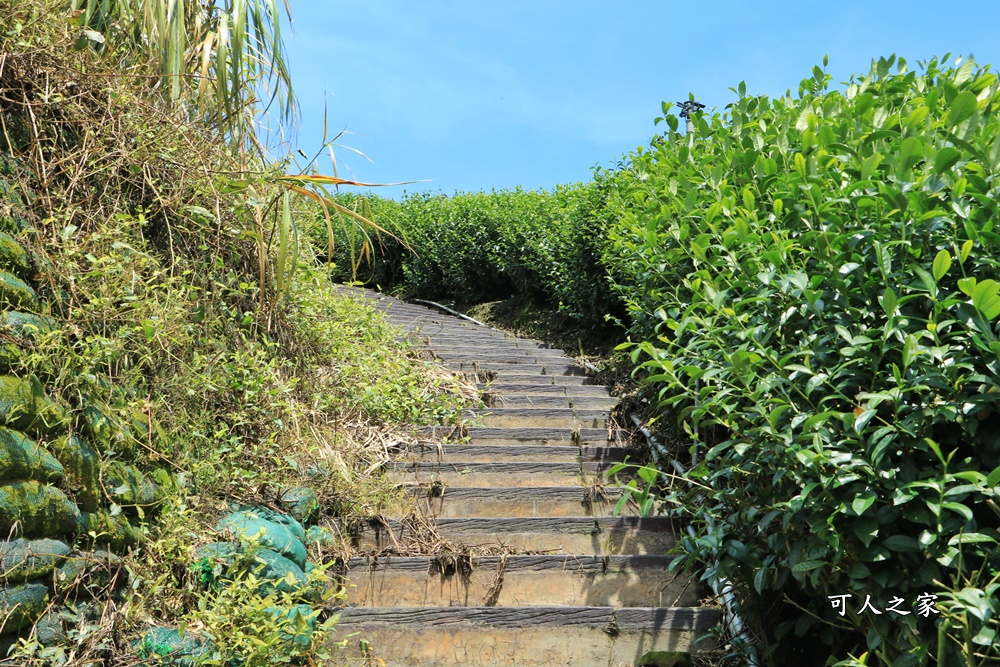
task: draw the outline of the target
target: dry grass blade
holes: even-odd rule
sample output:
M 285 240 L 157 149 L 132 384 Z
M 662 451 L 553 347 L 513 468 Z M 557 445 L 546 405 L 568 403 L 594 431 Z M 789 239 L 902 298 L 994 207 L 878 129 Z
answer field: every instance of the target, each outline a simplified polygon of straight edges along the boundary
M 255 119 L 277 101 L 283 120 L 294 121 L 296 104 L 280 30 L 280 8 L 274 0 L 243 0 L 227 3 L 217 1 L 195 2 L 188 0 L 132 0 L 117 2 L 90 2 L 71 0 L 64 5 L 68 14 L 81 11 L 77 22 L 91 39 L 76 42 L 80 48 L 92 48 L 119 59 L 124 69 L 150 64 L 160 75 L 160 87 L 172 103 L 202 118 L 209 118 L 242 150 L 255 144 Z M 290 8 L 286 2 L 283 8 L 290 21 Z
M 492 607 L 497 605 L 503 587 L 505 570 L 508 562 L 509 555 L 505 552 L 499 559 L 493 579 L 484 596 L 483 606 Z

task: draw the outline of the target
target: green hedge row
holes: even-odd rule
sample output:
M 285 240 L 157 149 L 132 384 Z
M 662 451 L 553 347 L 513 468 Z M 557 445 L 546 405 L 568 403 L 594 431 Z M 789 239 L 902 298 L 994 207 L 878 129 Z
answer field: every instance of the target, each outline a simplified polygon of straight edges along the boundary
M 597 172 L 594 182 L 560 187 L 550 191 L 507 190 L 488 193 L 460 193 L 452 197 L 422 194 L 408 196 L 401 201 L 343 195 L 337 201 L 393 231 L 399 240 L 383 235 L 372 239 L 376 251 L 372 255 L 362 254 L 363 236 L 346 216 L 333 216 L 329 228 L 321 215 L 314 215 L 313 238 L 321 248 L 329 244 L 328 228 L 334 230 L 333 260 L 337 268 L 336 278 L 347 281 L 354 277 L 383 288 L 396 288 L 425 298 L 454 300 L 471 303 L 517 297 L 554 307 L 589 326 L 601 326 L 607 313 L 624 314 L 613 294 L 600 260 L 610 213 L 605 201 L 616 193 L 613 172 Z

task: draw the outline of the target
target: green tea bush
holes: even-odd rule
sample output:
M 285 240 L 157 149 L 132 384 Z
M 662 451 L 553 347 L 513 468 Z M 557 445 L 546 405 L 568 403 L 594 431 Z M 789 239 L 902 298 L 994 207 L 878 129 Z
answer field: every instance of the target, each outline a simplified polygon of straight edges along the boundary
M 615 193 L 613 172 L 596 171 L 593 183 L 560 186 L 551 191 L 509 190 L 458 194 L 452 198 L 431 194 L 413 194 L 398 202 L 376 198 L 341 197 L 337 202 L 397 232 L 398 239 L 384 237 L 371 258 L 358 255 L 363 239 L 360 231 L 332 216 L 333 224 L 329 225 L 321 214 L 314 212 L 313 237 L 320 247 L 330 246 L 329 229 L 334 230 L 332 262 L 336 265 L 336 277 L 343 280 L 357 279 L 386 288 L 396 288 L 421 297 L 475 303 L 514 297 L 557 308 L 586 327 L 601 327 L 607 314 L 624 314 L 611 292 L 600 259 L 610 212 L 605 202 Z
M 660 413 L 673 415 L 694 440 L 691 484 L 673 498 L 690 527 L 680 544 L 685 564 L 700 566 L 706 578 L 727 577 L 739 592 L 745 617 L 762 640 L 768 664 L 828 664 L 854 656 L 868 665 L 956 664 L 982 664 L 997 657 L 996 575 L 1000 569 L 1000 338 L 1000 275 L 997 197 L 1000 186 L 1000 88 L 995 74 L 969 60 L 951 68 L 935 58 L 913 71 L 895 57 L 874 62 L 871 72 L 834 91 L 822 67 L 801 83 L 798 97 L 748 96 L 742 83 L 724 114 L 694 114 L 694 132 L 682 134 L 672 116 L 661 139 L 632 155 L 626 169 L 631 179 L 604 258 L 644 340 L 631 349 L 647 383 L 658 392 Z M 914 604 L 926 594 L 940 597 L 928 610 Z M 834 600 L 849 595 L 838 611 Z

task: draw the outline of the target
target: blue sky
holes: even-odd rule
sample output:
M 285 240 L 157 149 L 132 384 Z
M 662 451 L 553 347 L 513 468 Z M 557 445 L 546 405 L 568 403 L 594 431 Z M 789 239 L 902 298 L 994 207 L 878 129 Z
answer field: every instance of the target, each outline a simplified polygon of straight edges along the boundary
M 780 95 L 797 85 L 827 53 L 835 82 L 868 70 L 871 59 L 897 52 L 911 63 L 946 53 L 973 55 L 978 62 L 1000 66 L 1000 1 L 947 2 L 912 1 L 686 2 L 623 1 L 617 4 L 584 0 L 291 0 L 294 28 L 286 36 L 292 74 L 302 111 L 295 145 L 311 156 L 322 146 L 324 102 L 326 106 L 329 139 L 342 130 L 348 133 L 335 148 L 340 176 L 381 183 L 425 179 L 431 182 L 378 190 L 381 195 L 394 197 L 413 191 L 453 192 L 522 187 L 533 190 L 588 179 L 592 165 L 610 166 L 620 156 L 650 140 L 662 100 L 685 100 L 689 91 L 708 106 L 721 108 L 735 98 L 728 89 L 746 80 L 748 94 Z M 328 155 L 319 161 L 323 173 L 333 173 Z

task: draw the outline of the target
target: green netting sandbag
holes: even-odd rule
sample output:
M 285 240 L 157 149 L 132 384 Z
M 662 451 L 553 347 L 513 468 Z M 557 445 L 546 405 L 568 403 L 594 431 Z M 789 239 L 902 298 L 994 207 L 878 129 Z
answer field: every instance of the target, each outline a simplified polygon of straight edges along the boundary
M 24 352 L 18 343 L 19 339 L 24 343 L 38 335 L 46 334 L 58 328 L 58 323 L 50 317 L 17 311 L 0 312 L 0 325 L 4 325 L 9 337 L 5 337 L 5 341 L 0 347 L 0 372 L 7 374 L 21 367 L 21 362 Z
M 41 616 L 45 609 L 49 598 L 49 587 L 37 582 L 16 585 L 0 586 L 0 634 L 14 632 L 30 625 Z
M 261 545 L 272 548 L 289 559 L 301 568 L 305 566 L 306 554 L 304 545 L 292 532 L 286 525 L 270 521 L 260 517 L 251 510 L 240 510 L 224 517 L 218 523 L 214 529 L 218 532 L 231 532 L 240 540 L 258 539 Z
M 305 586 L 306 580 L 304 572 L 300 566 L 278 553 L 270 549 L 260 548 L 254 555 L 254 561 L 250 571 L 259 579 L 264 580 L 259 590 L 260 594 L 265 595 L 271 593 L 273 589 L 283 593 L 292 593 Z
M 2 567 L 0 579 L 6 583 L 25 581 L 50 575 L 70 552 L 70 547 L 60 541 L 46 538 L 35 540 L 18 539 L 0 543 L 0 563 Z
M 116 426 L 109 416 L 96 406 L 91 405 L 87 405 L 82 408 L 82 413 L 84 425 L 93 441 L 104 448 L 111 444 L 113 438 L 116 432 Z
M 0 426 L 0 481 L 34 479 L 45 482 L 56 483 L 60 482 L 64 475 L 64 469 L 60 462 L 39 445 L 21 433 Z
M 317 515 L 320 505 L 319 500 L 315 492 L 308 488 L 300 487 L 287 490 L 281 496 L 280 500 L 281 504 L 295 519 L 304 524 L 309 523 Z
M 333 548 L 337 546 L 339 542 L 336 534 L 328 528 L 320 526 L 312 526 L 306 532 L 306 539 L 305 541 L 307 545 L 315 544 L 321 547 L 328 548 Z
M 29 537 L 42 536 L 53 537 L 71 534 L 76 531 L 81 514 L 77 506 L 59 489 L 34 481 L 6 483 L 0 487 L 0 534 L 15 534 Z
M 15 336 L 22 337 L 32 337 L 38 334 L 46 334 L 57 329 L 59 325 L 55 319 L 47 316 L 17 311 L 8 311 L 0 314 L 0 323 L 7 325 Z
M 105 487 L 115 503 L 125 508 L 135 506 L 150 507 L 160 500 L 162 496 L 156 486 L 136 467 L 119 461 L 111 461 L 106 464 L 104 474 L 105 480 Z
M 0 269 L 9 271 L 23 278 L 27 277 L 31 269 L 30 262 L 28 254 L 25 250 L 13 237 L 6 233 L 0 231 Z
M 92 513 L 81 513 L 80 518 L 79 529 L 82 534 L 89 534 L 94 541 L 98 544 L 106 545 L 115 551 L 122 551 L 141 542 L 144 536 L 140 529 L 132 525 L 124 514 L 119 513 L 114 516 L 101 508 Z
M 83 553 L 74 551 L 69 555 L 58 569 L 54 572 L 54 587 L 57 593 L 62 594 L 67 593 L 78 587 L 86 573 L 89 566 L 89 560 Z
M 240 506 L 236 508 L 238 512 L 257 517 L 286 527 L 297 540 L 304 541 L 305 537 L 305 531 L 302 525 L 293 516 L 268 507 L 260 506 Z
M 27 307 L 30 308 L 37 305 L 37 298 L 33 289 L 21 279 L 10 273 L 0 270 L 0 303 L 15 308 Z
M 148 476 L 157 489 L 157 498 L 162 499 L 176 492 L 180 488 L 176 478 L 167 468 L 155 468 L 147 472 Z
M 55 571 L 54 580 L 55 589 L 64 599 L 87 599 L 106 600 L 108 596 L 124 587 L 129 582 L 123 561 L 119 556 L 106 551 L 99 550 L 91 552 L 75 551 L 70 554 L 60 568 Z
M 144 663 L 151 665 L 169 665 L 173 667 L 193 667 L 199 659 L 204 659 L 212 656 L 215 651 L 214 645 L 194 632 L 187 631 L 182 634 L 176 629 L 160 627 L 156 627 L 151 629 L 139 638 L 135 644 L 136 651 L 143 660 L 158 659 L 154 662 Z
M 96 450 L 84 438 L 74 435 L 61 437 L 49 442 L 48 447 L 65 471 L 66 476 L 62 486 L 73 493 L 76 502 L 82 511 L 91 512 L 97 510 L 101 495 L 101 488 L 99 482 L 99 458 Z
M 62 644 L 66 644 L 70 641 L 67 631 L 74 628 L 77 632 L 84 631 L 85 626 L 95 627 L 96 622 L 100 621 L 103 609 L 101 605 L 91 602 L 76 604 L 68 604 L 50 609 L 41 616 L 35 624 L 36 640 L 43 646 L 54 646 Z
M 218 581 L 227 578 L 229 569 L 238 551 L 238 545 L 233 542 L 213 542 L 198 548 L 195 552 L 192 568 L 200 584 L 207 587 L 215 585 Z
M 264 610 L 271 616 L 274 624 L 283 626 L 280 636 L 283 641 L 290 642 L 302 648 L 308 648 L 312 640 L 312 635 L 316 630 L 319 611 L 304 604 L 300 604 L 289 607 L 269 607 Z
M 231 542 L 215 542 L 200 547 L 195 554 L 195 561 L 192 567 L 202 585 L 210 586 L 232 579 L 236 574 L 231 570 L 238 559 L 243 559 L 247 570 L 262 581 L 258 591 L 263 596 L 275 591 L 289 593 L 297 592 L 306 582 L 305 573 L 297 564 L 271 549 L 259 548 L 251 553 L 240 553 L 238 544 Z M 291 574 L 291 582 L 286 578 Z
M 66 411 L 48 396 L 40 382 L 35 376 L 25 379 L 8 376 L 0 376 L 0 422 L 18 430 L 24 431 L 32 435 L 49 435 L 54 436 L 66 425 Z

